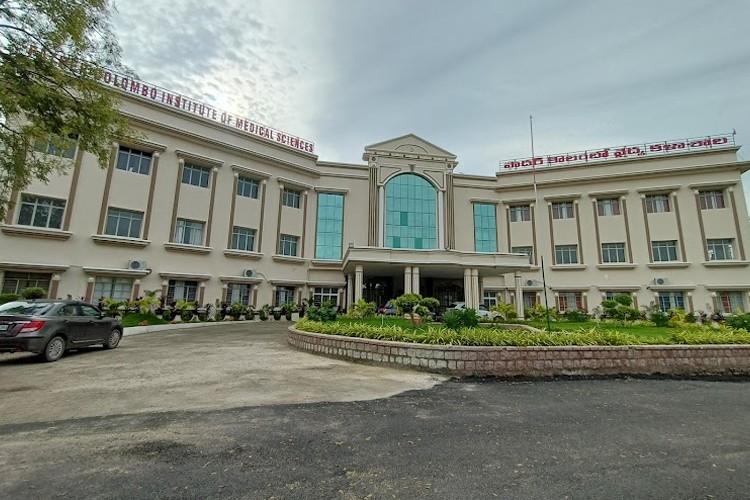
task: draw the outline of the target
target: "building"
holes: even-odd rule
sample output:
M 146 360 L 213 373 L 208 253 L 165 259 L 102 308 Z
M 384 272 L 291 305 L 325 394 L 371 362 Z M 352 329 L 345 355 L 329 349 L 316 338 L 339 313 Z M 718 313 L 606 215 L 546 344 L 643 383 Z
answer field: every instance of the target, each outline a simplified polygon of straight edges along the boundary
M 733 311 L 750 308 L 749 228 L 740 175 L 750 167 L 750 163 L 738 161 L 732 134 L 503 162 L 495 177 L 456 174 L 457 156 L 412 134 L 364 147 L 363 163 L 345 164 L 318 160 L 313 143 L 220 111 L 175 93 L 107 72 L 102 81 L 123 93 L 123 112 L 143 135 L 139 140 L 113 144 L 110 168 L 101 171 L 93 157 L 73 146 L 67 152 L 43 148 L 35 154 L 56 154 L 70 158 L 71 171 L 44 184 L 36 181 L 22 193 L 14 193 L 15 204 L 0 227 L 0 281 L 3 292 L 17 292 L 27 286 L 41 286 L 55 297 L 132 299 L 157 289 L 170 300 L 185 299 L 205 303 L 240 301 L 257 307 L 288 302 L 333 300 L 344 307 L 361 298 L 381 303 L 406 291 L 437 297 L 443 305 L 462 299 L 471 307 L 503 301 L 515 303 L 518 310 L 545 301 L 542 267 L 547 280 L 546 300 L 559 310 L 595 308 L 604 298 L 631 293 L 637 307 L 654 303 L 665 309 Z

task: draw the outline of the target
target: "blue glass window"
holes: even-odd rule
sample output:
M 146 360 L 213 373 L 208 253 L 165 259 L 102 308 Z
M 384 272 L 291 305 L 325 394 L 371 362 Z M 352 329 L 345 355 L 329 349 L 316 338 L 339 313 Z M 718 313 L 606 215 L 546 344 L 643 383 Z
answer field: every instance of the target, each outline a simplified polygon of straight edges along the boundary
M 401 174 L 390 180 L 386 185 L 385 228 L 385 246 L 393 248 L 422 249 L 437 249 L 437 193 L 435 187 L 422 177 L 414 174 Z
M 341 194 L 327 193 L 319 193 L 318 198 L 315 257 L 317 259 L 341 260 L 342 256 L 343 234 L 343 216 L 344 196 Z
M 474 203 L 474 225 L 475 251 L 480 252 L 497 252 L 496 208 L 494 204 L 478 203 Z

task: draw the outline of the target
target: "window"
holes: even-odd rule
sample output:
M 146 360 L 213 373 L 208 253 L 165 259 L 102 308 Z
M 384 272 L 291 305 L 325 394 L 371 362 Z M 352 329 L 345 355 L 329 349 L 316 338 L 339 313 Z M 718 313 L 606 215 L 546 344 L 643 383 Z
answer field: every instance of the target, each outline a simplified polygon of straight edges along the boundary
M 427 180 L 416 174 L 399 174 L 387 182 L 385 190 L 386 201 L 385 206 L 385 246 L 392 248 L 425 249 L 437 249 L 437 193 L 435 187 Z
M 276 289 L 275 295 L 276 305 L 279 306 L 289 302 L 295 302 L 295 297 L 294 299 L 295 291 L 295 287 L 279 286 Z
M 709 261 L 730 260 L 734 260 L 733 246 L 734 242 L 733 239 L 708 239 L 707 242 Z
M 32 195 L 22 194 L 18 220 L 19 225 L 56 229 L 61 229 L 63 217 L 66 201 Z
M 578 264 L 577 245 L 556 245 L 555 248 L 555 264 L 559 265 L 572 264 Z
M 537 296 L 536 292 L 523 292 L 523 304 L 524 308 L 534 308 L 537 304 Z
M 497 252 L 496 208 L 494 204 L 474 203 L 474 228 L 475 252 Z
M 483 305 L 489 309 L 493 306 L 497 306 L 497 293 L 494 291 L 483 291 Z
M 604 300 L 615 300 L 616 297 L 621 296 L 630 296 L 630 293 L 628 292 L 608 291 L 604 291 Z
M 616 216 L 620 215 L 620 200 L 616 198 L 612 198 L 610 199 L 601 199 L 597 200 L 597 212 L 599 216 Z
M 78 134 L 69 134 L 67 138 L 60 136 L 52 135 L 45 141 L 41 141 L 35 144 L 34 150 L 43 153 L 70 159 L 74 158 L 76 150 L 78 138 Z
M 257 180 L 248 178 L 239 175 L 237 185 L 237 195 L 240 196 L 257 199 L 259 196 L 259 184 Z
M 647 195 L 645 199 L 647 213 L 663 213 L 670 212 L 670 203 L 669 196 L 665 194 L 658 194 L 656 195 Z
M 207 188 L 209 184 L 209 180 L 210 168 L 197 166 L 186 162 L 183 166 L 182 177 L 182 183 L 200 187 Z
M 231 248 L 237 250 L 246 251 L 250 252 L 254 251 L 254 242 L 256 234 L 256 230 L 237 226 L 233 227 Z
M 568 201 L 566 202 L 554 202 L 551 207 L 552 211 L 552 219 L 569 219 L 574 218 L 573 202 Z
M 297 251 L 298 247 L 299 237 L 285 234 L 281 234 L 279 241 L 279 254 L 289 256 L 297 256 Z
M 660 262 L 677 261 L 677 254 L 676 241 L 672 240 L 673 241 L 652 241 L 652 253 L 654 262 Z
M 141 229 L 143 218 L 143 213 L 112 208 L 108 208 L 107 219 L 104 234 L 109 235 L 136 238 L 140 238 L 141 234 Z
M 203 236 L 205 224 L 203 222 L 186 220 L 187 219 L 177 219 L 174 240 L 175 243 L 190 245 L 203 245 Z
M 512 247 L 511 249 L 511 253 L 514 253 L 525 254 L 528 256 L 529 264 L 533 264 L 534 263 L 533 258 L 533 248 L 530 246 L 518 246 L 516 247 Z
M 130 300 L 133 286 L 133 280 L 125 278 L 96 277 L 94 286 L 93 295 L 94 299 L 105 298 L 111 298 L 117 300 Z
M 120 146 L 116 165 L 117 169 L 148 175 L 150 171 L 150 167 L 153 154 L 126 147 Z
M 722 190 L 710 190 L 706 191 L 699 191 L 699 198 L 700 208 L 703 210 L 717 209 L 721 209 L 725 208 L 724 194 Z
M 196 301 L 196 294 L 199 282 L 195 281 L 169 280 L 167 295 L 167 302 L 170 303 L 174 301 L 181 300 L 192 302 Z
M 684 300 L 684 292 L 659 292 L 659 307 L 662 312 L 667 312 L 671 309 L 685 309 Z
M 301 193 L 298 191 L 286 188 L 284 188 L 282 192 L 282 205 L 285 206 L 300 209 L 300 201 Z
M 518 205 L 516 206 L 512 206 L 509 208 L 510 214 L 510 222 L 526 222 L 530 221 L 530 205 Z
M 227 294 L 226 299 L 227 303 L 232 304 L 238 302 L 245 305 L 250 305 L 250 294 L 251 286 L 250 284 L 236 283 L 227 283 Z
M 82 304 L 80 306 L 81 316 L 97 318 L 101 317 L 101 312 L 97 309 L 91 306 Z
M 39 287 L 45 290 L 49 290 L 52 274 L 48 273 L 37 273 L 15 272 L 5 271 L 3 278 L 2 293 L 9 293 L 18 294 L 26 288 L 33 287 Z
M 625 243 L 604 243 L 601 245 L 602 259 L 602 263 L 622 263 L 626 262 L 625 251 Z
M 313 306 L 319 307 L 325 302 L 329 301 L 338 306 L 338 297 L 339 299 L 338 289 L 333 287 L 316 287 L 313 292 L 312 301 Z
M 558 307 L 560 312 L 564 312 L 570 310 L 583 310 L 582 301 L 582 296 L 581 292 L 560 292 L 558 295 Z
M 722 312 L 730 314 L 736 312 L 745 313 L 745 304 L 743 294 L 743 292 L 735 291 L 721 291 L 716 293 Z
M 315 256 L 316 259 L 339 260 L 342 258 L 343 239 L 343 224 L 344 198 L 343 194 L 325 193 L 318 193 L 318 199 Z

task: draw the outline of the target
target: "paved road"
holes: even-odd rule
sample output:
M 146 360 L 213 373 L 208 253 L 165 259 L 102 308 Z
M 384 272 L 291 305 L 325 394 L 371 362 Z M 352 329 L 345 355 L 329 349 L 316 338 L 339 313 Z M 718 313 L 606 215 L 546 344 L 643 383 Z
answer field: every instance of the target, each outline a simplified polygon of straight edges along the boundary
M 248 498 L 352 499 L 379 498 L 472 499 L 476 498 L 697 499 L 745 499 L 750 489 L 750 384 L 735 382 L 615 379 L 611 380 L 504 381 L 490 380 L 451 381 L 378 399 L 286 404 L 246 405 L 229 409 L 126 412 L 87 418 L 61 418 L 50 421 L 0 423 L 0 495 L 4 498 Z M 28 365 L 20 363 L 0 364 L 0 376 L 4 378 Z M 217 385 L 203 397 L 222 401 L 222 387 Z M 328 382 L 334 395 L 344 373 Z M 4 393 L 0 401 L 4 415 L 10 414 Z M 132 343 L 156 342 L 142 337 Z M 49 410 L 38 399 L 42 415 Z M 354 364 L 353 371 L 372 369 Z M 289 356 L 313 356 L 290 351 Z

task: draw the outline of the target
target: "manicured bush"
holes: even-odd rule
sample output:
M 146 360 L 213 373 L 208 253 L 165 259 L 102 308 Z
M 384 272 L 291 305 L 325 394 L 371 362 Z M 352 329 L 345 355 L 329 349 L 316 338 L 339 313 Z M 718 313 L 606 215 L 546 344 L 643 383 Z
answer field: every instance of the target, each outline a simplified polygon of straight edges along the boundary
M 21 297 L 17 294 L 13 293 L 2 293 L 4 294 L 0 294 L 0 305 L 18 300 Z
M 572 322 L 584 322 L 588 320 L 589 316 L 587 312 L 580 310 L 567 310 L 564 314 L 565 319 Z
M 500 301 L 495 305 L 489 308 L 494 315 L 494 319 L 500 319 L 504 321 L 512 321 L 517 319 L 517 313 L 514 305 Z
M 308 309 L 306 317 L 313 321 L 326 322 L 335 321 L 338 316 L 338 310 L 332 301 L 324 301 L 320 307 L 312 306 Z
M 750 331 L 750 313 L 744 314 L 731 316 L 726 319 L 725 323 L 729 326 L 736 329 L 742 329 Z
M 649 319 L 655 326 L 660 327 L 668 327 L 670 319 L 669 315 L 661 311 L 653 311 L 649 317 Z
M 452 330 L 457 331 L 466 328 L 475 328 L 479 323 L 479 317 L 474 309 L 457 309 L 446 311 L 443 315 L 443 322 L 446 327 Z
M 44 288 L 38 287 L 27 287 L 21 291 L 21 296 L 25 299 L 30 300 L 39 299 L 43 299 L 47 297 L 47 292 Z
M 364 319 L 375 318 L 377 311 L 377 305 L 373 302 L 368 302 L 364 299 L 360 299 L 355 303 L 353 304 L 352 309 L 349 313 L 349 317 L 354 318 L 360 319 Z

